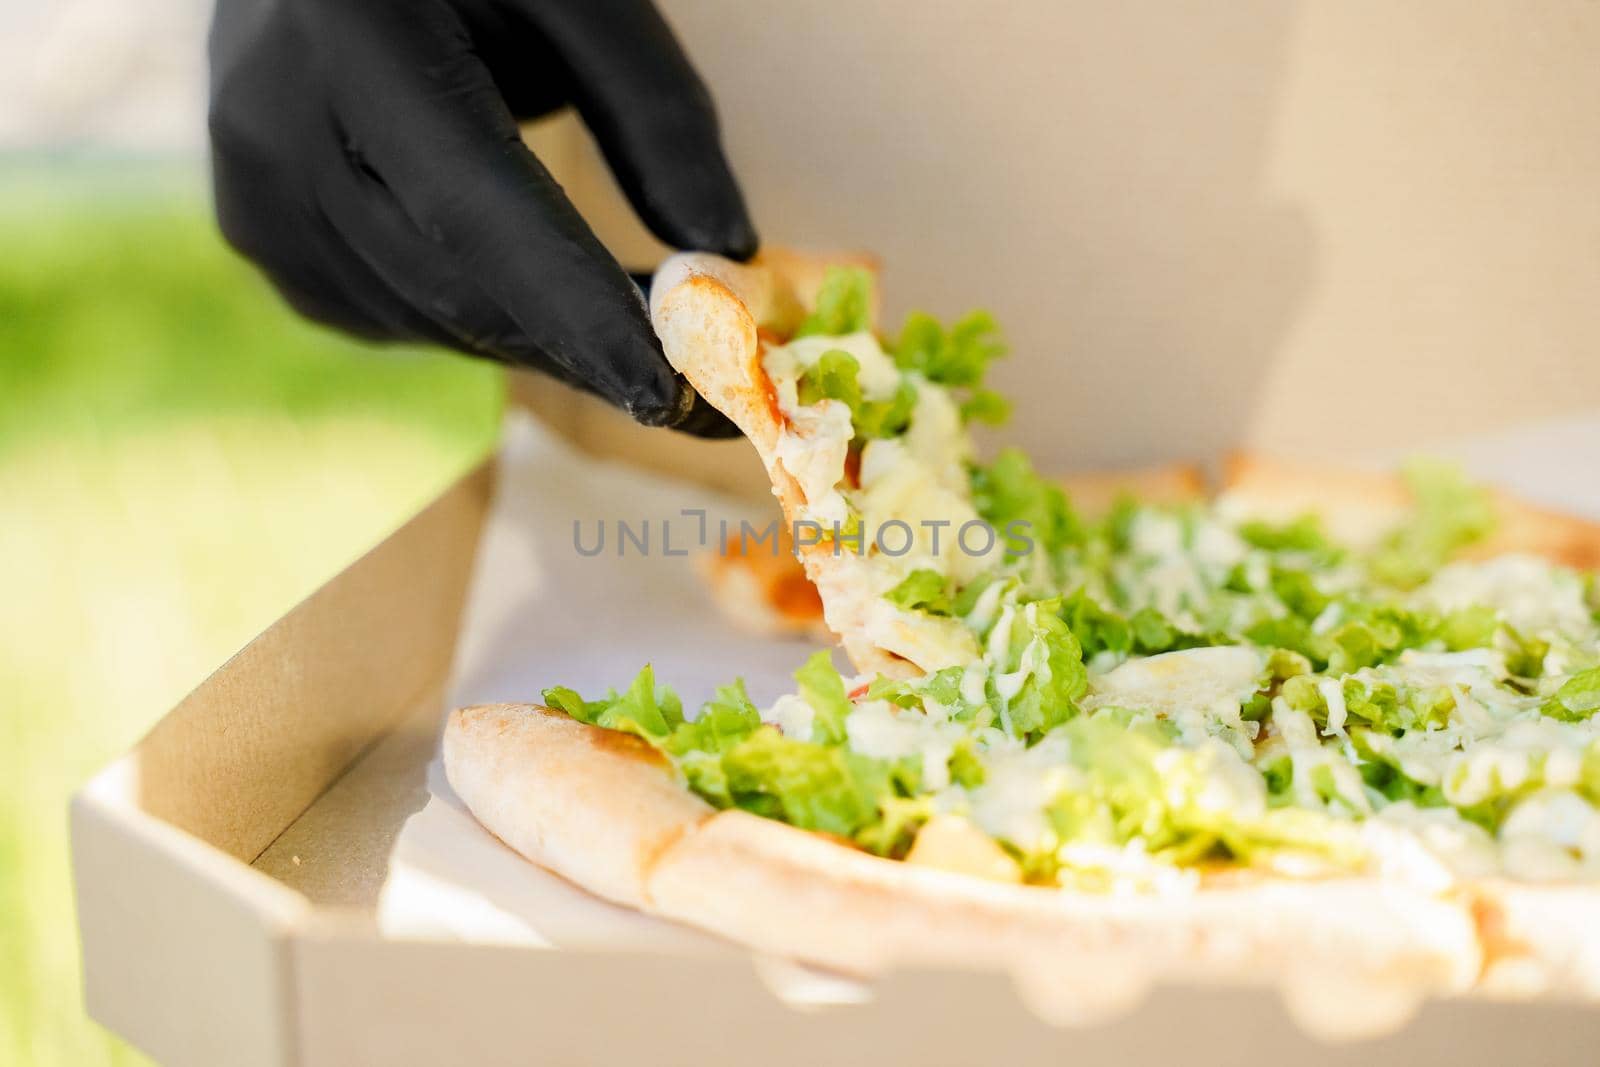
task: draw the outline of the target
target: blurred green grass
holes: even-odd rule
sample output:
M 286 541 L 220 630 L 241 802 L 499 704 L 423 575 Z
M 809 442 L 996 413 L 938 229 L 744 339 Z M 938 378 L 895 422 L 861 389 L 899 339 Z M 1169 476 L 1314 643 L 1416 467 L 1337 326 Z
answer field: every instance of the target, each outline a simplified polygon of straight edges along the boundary
M 296 319 L 214 233 L 197 168 L 115 162 L 96 166 L 11 162 L 0 168 L 0 725 L 0 1062 L 51 1066 L 138 1062 L 139 1057 L 83 1017 L 67 845 L 66 803 L 73 788 L 129 745 L 184 693 L 257 632 L 391 529 L 493 446 L 503 399 L 503 377 L 485 364 L 433 352 L 358 345 Z

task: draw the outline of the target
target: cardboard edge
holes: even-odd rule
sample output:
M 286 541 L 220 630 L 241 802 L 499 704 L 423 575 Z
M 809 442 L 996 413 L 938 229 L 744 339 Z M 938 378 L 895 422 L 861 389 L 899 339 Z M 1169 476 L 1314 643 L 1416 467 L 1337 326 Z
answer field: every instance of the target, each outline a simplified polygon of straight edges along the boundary
M 381 540 L 263 630 L 160 719 L 136 746 L 142 772 L 135 801 L 139 808 L 249 863 L 257 856 L 380 737 L 396 725 L 419 698 L 449 677 L 483 525 L 493 494 L 495 461 L 474 465 Z
M 287 1067 L 299 1062 L 291 940 L 315 909 L 306 897 L 249 864 L 380 738 L 447 680 L 484 521 L 497 479 L 494 455 L 472 466 L 365 553 L 325 582 L 228 660 L 157 722 L 130 752 L 97 774 L 73 796 L 69 813 L 71 854 L 83 967 L 83 994 L 89 1015 L 163 1062 Z M 422 565 L 421 597 L 401 600 L 410 624 L 396 648 L 383 650 L 407 669 L 383 674 L 384 656 L 361 651 L 360 701 L 348 692 L 316 689 L 329 670 L 286 669 L 277 657 L 286 649 L 307 644 L 320 655 L 335 657 L 342 646 L 317 645 L 342 627 L 393 617 L 393 604 L 381 597 L 351 621 L 344 609 L 416 571 Z M 248 802 L 235 775 L 290 787 L 292 794 L 245 829 L 217 809 Z M 320 757 L 281 783 L 285 759 L 309 744 Z
M 1422 1004 L 1416 1022 L 1371 1041 L 1352 1043 L 1318 1039 L 1297 1026 L 1280 998 L 1256 986 L 1160 984 L 1131 1001 L 1095 1001 L 1043 1011 L 1008 976 L 992 971 L 929 967 L 898 969 L 866 989 L 816 971 L 816 998 L 804 1004 L 787 1003 L 771 985 L 781 961 L 751 955 L 689 956 L 636 950 L 556 949 L 436 940 L 386 939 L 367 926 L 329 920 L 312 922 L 292 942 L 302 1067 L 341 1067 L 350 1063 L 519 1065 L 531 1062 L 601 1062 L 700 1065 L 744 1058 L 775 1065 L 919 1063 L 1008 1063 L 1023 1067 L 1070 1062 L 1086 1067 L 1167 1062 L 1174 1056 L 1171 1034 L 1185 1034 L 1186 1061 L 1194 1067 L 1222 1067 L 1286 1057 L 1301 1067 L 1348 1067 L 1356 1062 L 1410 1064 L 1467 1058 L 1470 1062 L 1577 1062 L 1600 1035 L 1600 1014 L 1551 1003 L 1507 1005 L 1469 997 L 1438 998 Z M 703 1012 L 680 1010 L 691 1003 L 718 1005 L 717 1025 L 707 1026 Z M 603 1005 L 640 1005 L 623 1026 Z
M 84 999 L 89 1015 L 162 1062 L 232 1063 L 247 1067 L 290 1064 L 293 1001 L 288 969 L 288 940 L 309 907 L 303 897 L 214 847 L 136 808 L 137 755 L 128 755 L 100 773 L 73 798 L 70 809 L 71 853 L 84 968 Z

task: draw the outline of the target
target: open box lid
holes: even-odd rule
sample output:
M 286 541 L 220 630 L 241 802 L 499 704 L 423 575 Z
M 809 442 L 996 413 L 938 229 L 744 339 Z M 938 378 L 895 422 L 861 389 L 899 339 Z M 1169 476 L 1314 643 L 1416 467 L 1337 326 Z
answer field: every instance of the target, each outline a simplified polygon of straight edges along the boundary
M 479 531 L 491 497 L 493 466 L 485 463 L 465 476 L 408 522 L 253 640 L 165 716 L 133 750 L 91 780 L 72 802 L 72 844 L 90 1014 L 170 1062 L 296 1063 L 289 944 L 318 918 L 305 896 L 249 865 L 371 745 L 421 707 L 436 713 L 448 672 Z
M 1057 1061 L 1124 1063 L 1157 1058 L 1220 1064 L 1287 1055 L 1302 1063 L 1582 1061 L 1600 1037 L 1600 1013 L 1569 1006 L 1436 1002 L 1402 1032 L 1376 1043 L 1324 1046 L 1297 1030 L 1274 996 L 1259 990 L 1161 988 L 1135 1012 L 1080 1028 L 1055 1028 L 1026 1006 L 1003 975 L 909 970 L 877 981 L 864 1001 L 798 1011 L 771 993 L 767 965 L 739 952 L 708 954 L 552 950 L 535 946 L 399 939 L 382 933 L 372 911 L 396 831 L 426 796 L 421 774 L 431 755 L 478 542 L 496 474 L 489 463 L 464 477 L 390 537 L 269 628 L 166 716 L 136 748 L 85 786 L 72 807 L 73 844 L 90 1014 L 167 1063 L 278 1065 L 624 1060 L 695 1063 L 741 1057 L 772 1063 Z M 1330 989 L 1329 1011 L 1343 1010 Z

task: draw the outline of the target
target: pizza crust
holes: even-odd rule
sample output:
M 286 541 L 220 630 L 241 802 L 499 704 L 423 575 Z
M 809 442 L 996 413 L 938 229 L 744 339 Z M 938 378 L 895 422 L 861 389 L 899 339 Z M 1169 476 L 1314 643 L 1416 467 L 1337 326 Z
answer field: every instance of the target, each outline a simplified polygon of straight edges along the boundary
M 1202 468 L 1196 463 L 1172 463 L 1124 470 L 1072 472 L 1054 480 L 1066 491 L 1073 506 L 1080 516 L 1091 521 L 1103 518 L 1120 499 L 1130 497 L 1142 503 L 1175 504 L 1202 500 L 1206 494 L 1207 484 Z
M 1333 536 L 1358 546 L 1372 544 L 1405 515 L 1411 501 L 1403 479 L 1393 475 L 1348 470 L 1333 466 L 1282 460 L 1241 451 L 1227 458 L 1219 501 L 1239 514 L 1284 523 L 1310 512 L 1318 513 Z M 1529 553 L 1569 567 L 1586 570 L 1600 568 L 1600 523 L 1534 505 L 1501 490 L 1490 489 L 1497 524 L 1488 537 L 1462 551 L 1462 559 L 1481 559 L 1512 552 Z
M 646 879 L 660 853 L 712 814 L 714 809 L 679 783 L 666 760 L 636 736 L 582 724 L 557 711 L 533 705 L 497 704 L 463 708 L 450 713 L 443 735 L 443 761 L 449 783 L 482 825 L 526 858 L 607 899 L 636 908 L 647 906 Z
M 1470 918 L 1460 905 L 1364 878 L 1332 881 L 1236 880 L 1224 886 L 1135 894 L 1098 894 L 1046 887 L 1007 884 L 873 856 L 818 835 L 741 811 L 723 811 L 663 852 L 649 877 L 649 893 L 657 913 L 725 934 L 759 949 L 865 975 L 908 964 L 953 965 L 1091 975 L 1102 968 L 1134 969 L 1148 981 L 1189 978 L 1239 982 L 1297 980 L 1310 959 L 1319 973 L 1356 973 L 1382 984 L 1401 984 L 1421 990 L 1465 989 L 1477 974 L 1476 941 Z
M 1600 998 L 1600 888 L 1578 884 L 1534 884 L 1495 880 L 1472 885 L 1485 965 L 1481 987 L 1488 995 L 1509 998 L 1552 996 L 1564 998 Z
M 1064 997 L 1056 1008 L 1068 1014 L 1114 987 L 1130 991 L 1171 979 L 1281 985 L 1303 1002 L 1326 983 L 1414 1001 L 1428 994 L 1469 989 L 1481 963 L 1471 913 L 1461 902 L 1370 879 L 1293 882 L 1247 876 L 1176 892 L 1101 894 L 1006 884 L 877 857 L 831 839 L 741 811 L 714 811 L 677 781 L 668 764 L 631 736 L 576 722 L 558 712 L 531 705 L 492 705 L 455 711 L 445 728 L 444 755 L 447 778 L 481 822 L 516 851 L 602 897 L 713 932 L 754 948 L 856 975 L 871 976 L 896 967 L 926 965 L 997 969 L 1015 974 L 1034 997 Z

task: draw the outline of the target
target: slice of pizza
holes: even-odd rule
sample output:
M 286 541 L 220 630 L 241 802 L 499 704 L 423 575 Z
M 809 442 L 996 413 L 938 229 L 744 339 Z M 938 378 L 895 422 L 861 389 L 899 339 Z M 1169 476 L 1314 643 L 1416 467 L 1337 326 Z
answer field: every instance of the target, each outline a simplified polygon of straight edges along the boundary
M 972 658 L 977 645 L 959 624 L 896 605 L 883 595 L 919 569 L 967 582 L 1003 551 L 998 544 L 955 546 L 964 529 L 969 542 L 980 530 L 966 471 L 972 448 L 963 421 L 997 414 L 999 399 L 980 385 L 987 362 L 1001 352 L 992 320 L 982 314 L 968 317 L 947 331 L 928 316 L 913 317 L 892 356 L 873 329 L 875 292 L 868 266 L 836 267 L 830 275 L 796 268 L 794 258 L 746 267 L 708 256 L 685 255 L 668 259 L 652 284 L 652 317 L 671 362 L 751 439 L 765 465 L 807 574 L 819 593 L 826 623 L 859 669 L 908 677 Z M 847 551 L 871 537 L 870 551 Z
M 652 308 L 670 360 L 754 441 L 826 614 L 858 673 L 844 677 L 821 652 L 796 671 L 794 690 L 758 707 L 736 680 L 692 713 L 647 667 L 626 689 L 595 697 L 552 687 L 543 703 L 457 710 L 444 733 L 449 781 L 482 823 L 519 852 L 602 896 L 776 953 L 859 974 L 915 963 L 1007 969 L 1048 1013 L 1065 1019 L 1124 1002 L 1150 983 L 1172 979 L 1279 984 L 1302 1021 L 1324 1032 L 1364 1031 L 1396 1021 L 1423 995 L 1472 991 L 1600 995 L 1595 880 L 1600 874 L 1600 598 L 1589 574 L 1600 532 L 1474 487 L 1449 468 L 1421 463 L 1394 481 L 1239 458 L 1218 501 L 1119 502 L 1091 519 L 1014 449 L 978 463 L 966 424 L 1001 410 L 982 373 L 1001 348 L 992 321 L 980 313 L 947 327 L 918 315 L 891 341 L 874 329 L 872 274 L 858 264 L 828 272 L 792 258 L 754 267 L 683 256 L 662 268 Z

